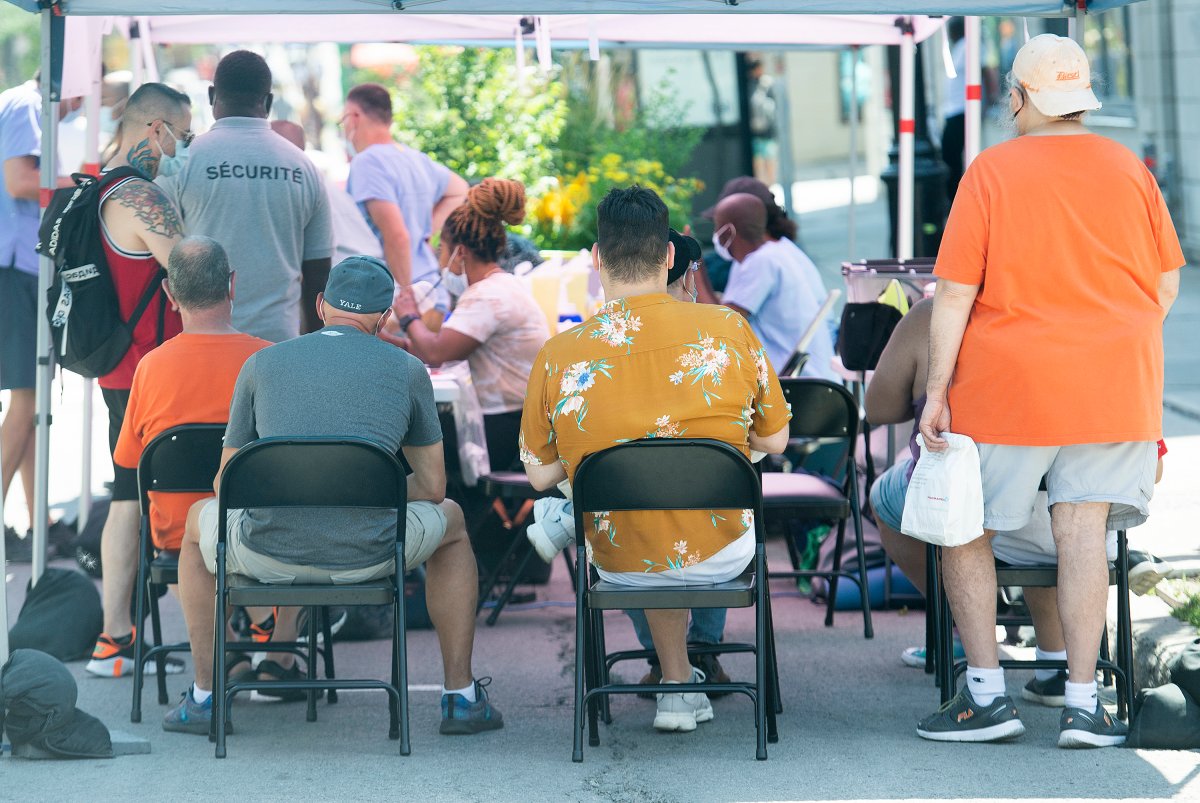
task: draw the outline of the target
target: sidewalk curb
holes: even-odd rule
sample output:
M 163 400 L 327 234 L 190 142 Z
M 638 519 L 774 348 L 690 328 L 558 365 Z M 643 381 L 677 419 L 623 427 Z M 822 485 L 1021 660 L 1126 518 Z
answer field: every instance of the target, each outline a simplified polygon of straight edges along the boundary
M 1177 655 L 1200 636 L 1195 627 L 1171 616 L 1170 609 L 1159 597 L 1149 595 L 1141 597 L 1131 595 L 1131 606 L 1135 691 L 1170 684 L 1170 666 Z M 1115 598 L 1109 604 L 1108 624 L 1110 643 L 1115 644 L 1116 610 Z

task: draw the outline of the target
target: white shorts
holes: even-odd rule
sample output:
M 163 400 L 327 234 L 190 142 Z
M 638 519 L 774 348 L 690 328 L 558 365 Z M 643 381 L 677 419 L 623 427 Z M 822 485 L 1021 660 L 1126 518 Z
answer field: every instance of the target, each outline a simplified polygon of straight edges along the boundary
M 599 579 L 618 585 L 633 587 L 664 587 L 717 584 L 730 581 L 742 575 L 755 556 L 755 536 L 752 528 L 707 559 L 688 567 L 667 570 L 660 572 L 609 572 L 596 568 Z
M 1107 528 L 1111 530 L 1127 529 L 1144 523 L 1148 517 L 1158 459 L 1156 442 L 1133 442 L 1042 447 L 978 444 L 984 499 L 984 528 L 997 531 L 1018 531 L 1030 521 L 1041 482 L 1045 477 L 1049 506 L 1062 503 L 1110 502 Z
M 355 584 L 389 576 L 394 573 L 394 558 L 372 566 L 352 569 L 330 569 L 289 564 L 251 550 L 242 543 L 246 519 L 243 510 L 235 509 L 227 512 L 226 573 L 249 577 L 264 583 L 281 584 Z M 418 501 L 407 504 L 405 540 L 405 563 L 408 570 L 422 564 L 437 550 L 446 534 L 447 520 L 440 506 L 428 501 Z M 208 571 L 216 575 L 216 548 L 218 537 L 218 502 L 214 497 L 205 503 L 199 514 L 200 539 L 199 547 Z

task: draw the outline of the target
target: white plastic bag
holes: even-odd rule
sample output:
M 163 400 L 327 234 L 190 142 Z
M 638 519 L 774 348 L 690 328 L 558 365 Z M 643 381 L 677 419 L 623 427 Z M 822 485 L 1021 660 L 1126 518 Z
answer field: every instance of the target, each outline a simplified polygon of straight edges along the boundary
M 976 444 L 968 436 L 950 433 L 942 433 L 949 447 L 940 453 L 928 450 L 922 436 L 917 435 L 921 453 L 907 489 L 901 530 L 905 534 L 932 544 L 951 547 L 966 544 L 983 534 L 983 498 L 979 458 Z

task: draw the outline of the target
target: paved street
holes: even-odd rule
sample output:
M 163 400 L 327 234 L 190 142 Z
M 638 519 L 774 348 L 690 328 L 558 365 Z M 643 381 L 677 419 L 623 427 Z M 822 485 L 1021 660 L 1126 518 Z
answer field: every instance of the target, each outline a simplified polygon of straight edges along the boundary
M 569 585 L 559 562 L 551 586 L 538 596 L 564 605 L 504 613 L 495 628 L 481 627 L 476 644 L 476 672 L 493 677 L 492 696 L 507 718 L 505 730 L 470 738 L 437 735 L 438 652 L 432 631 L 410 633 L 414 754 L 402 759 L 386 738 L 387 714 L 382 693 L 344 693 L 336 707 L 320 703 L 318 723 L 305 723 L 303 704 L 236 702 L 228 758 L 218 764 L 204 738 L 161 732 L 153 691 L 147 694 L 142 725 L 128 723 L 130 681 L 83 677 L 81 663 L 71 667 L 80 679 L 79 706 L 115 727 L 152 740 L 153 754 L 57 765 L 0 759 L 0 799 L 205 799 L 253 796 L 268 799 L 358 799 L 584 801 L 668 801 L 1081 798 L 1200 800 L 1200 754 L 1119 750 L 1071 752 L 1054 748 L 1058 713 L 1029 703 L 1020 707 L 1029 732 L 1016 743 L 1000 745 L 945 745 L 922 742 L 914 734 L 915 719 L 936 707 L 936 692 L 929 677 L 898 662 L 899 652 L 924 637 L 921 614 L 877 613 L 875 640 L 863 641 L 859 616 L 841 612 L 833 629 L 823 628 L 820 609 L 776 584 L 775 612 L 786 711 L 779 720 L 780 738 L 766 763 L 755 762 L 751 708 L 742 698 L 716 701 L 716 719 L 689 735 L 662 735 L 652 731 L 653 703 L 632 698 L 614 702 L 614 725 L 602 728 L 602 746 L 587 750 L 582 766 L 570 762 L 573 630 Z M 386 677 L 386 642 L 338 644 L 338 674 Z M 608 618 L 610 649 L 633 645 L 632 630 L 619 614 Z M 731 611 L 728 638 L 748 637 L 753 631 L 750 615 Z M 747 678 L 753 665 L 743 655 L 726 661 L 733 675 Z M 1029 673 L 1009 673 L 1010 692 L 1017 693 Z M 173 702 L 187 681 L 176 675 L 169 682 Z M 630 663 L 622 674 L 636 681 L 644 667 Z M 167 638 L 184 635 L 174 613 Z

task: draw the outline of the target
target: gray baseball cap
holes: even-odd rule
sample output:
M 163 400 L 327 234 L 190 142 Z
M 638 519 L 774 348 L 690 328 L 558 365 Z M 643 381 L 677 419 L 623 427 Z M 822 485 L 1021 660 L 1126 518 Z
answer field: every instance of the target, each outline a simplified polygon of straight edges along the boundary
M 393 278 L 382 260 L 368 255 L 355 255 L 345 259 L 331 269 L 324 292 L 324 300 L 332 307 L 356 314 L 370 314 L 383 312 L 391 306 L 395 287 Z

